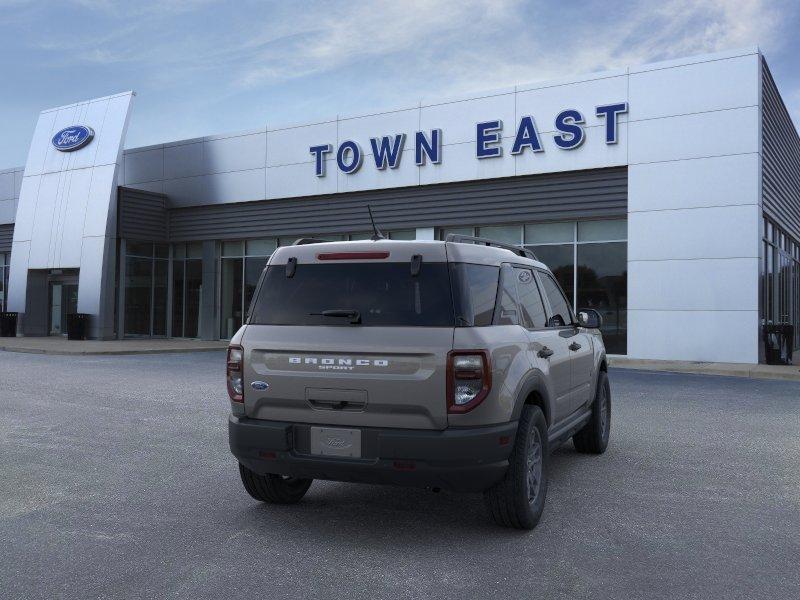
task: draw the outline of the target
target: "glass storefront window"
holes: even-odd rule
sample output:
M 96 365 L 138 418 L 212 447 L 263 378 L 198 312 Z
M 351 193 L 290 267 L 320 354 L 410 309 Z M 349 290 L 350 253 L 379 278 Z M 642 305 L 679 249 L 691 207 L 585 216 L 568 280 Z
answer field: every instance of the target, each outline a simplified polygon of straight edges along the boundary
M 147 257 L 149 258 L 153 256 L 153 244 L 148 242 L 142 242 L 128 241 L 126 248 L 126 255 L 131 256 Z
M 579 244 L 577 248 L 577 307 L 596 309 L 603 318 L 603 337 L 607 352 L 611 354 L 626 354 L 627 304 L 627 243 L 623 242 Z
M 172 279 L 172 314 L 171 337 L 197 338 L 199 334 L 200 301 L 202 288 L 202 243 L 173 244 Z
M 198 242 L 194 242 L 192 243 L 186 243 L 186 256 L 189 258 L 202 259 L 202 243 Z
M 200 318 L 200 302 L 202 291 L 202 261 L 199 259 L 186 260 L 185 271 L 185 315 L 183 337 L 190 338 L 195 338 L 199 337 Z
M 517 225 L 511 225 L 509 226 L 491 226 L 478 228 L 478 236 L 489 239 L 508 244 L 513 244 L 517 245 L 522 243 L 522 227 Z
M 222 257 L 235 256 L 243 256 L 243 242 L 239 241 L 226 241 L 222 243 Z
M 253 256 L 268 256 L 272 254 L 277 247 L 277 241 L 274 239 L 265 239 L 261 240 L 248 240 L 246 243 L 246 255 Z
M 220 323 L 221 329 L 220 334 L 221 338 L 230 339 L 242 324 L 242 302 L 243 258 L 222 258 L 221 273 L 221 296 L 220 300 L 221 314 Z
M 124 336 L 167 336 L 168 292 L 169 249 L 168 245 L 146 242 L 126 241 L 124 291 Z
M 173 252 L 175 260 L 173 260 L 172 277 L 172 337 L 183 337 L 184 308 L 185 294 L 185 265 L 186 261 L 184 260 L 185 252 L 179 251 L 178 247 L 183 245 L 177 245 Z
M 621 220 L 609 220 L 587 221 L 578 223 L 578 242 L 627 240 L 627 220 L 623 219 Z
M 569 299 L 574 303 L 574 244 L 560 244 L 558 245 L 548 245 L 526 246 L 534 252 L 538 260 L 549 267 Z
M 124 335 L 136 335 L 149 336 L 152 300 L 152 277 L 153 261 L 149 258 L 142 258 L 128 255 L 125 259 L 125 288 Z
M 6 298 L 7 294 L 9 269 L 10 255 L 5 253 L 0 253 L 0 310 L 7 310 L 7 302 Z
M 398 230 L 389 232 L 388 237 L 394 240 L 416 240 L 416 229 L 411 229 L 409 230 Z
M 153 281 L 153 299 L 152 336 L 167 336 L 168 269 L 169 267 L 167 260 L 154 260 Z
M 800 244 L 769 220 L 765 219 L 763 246 L 763 260 L 761 284 L 762 288 L 762 305 L 761 320 L 763 325 L 794 325 L 793 351 L 800 351 L 800 259 Z M 778 340 L 771 337 L 767 340 L 773 350 L 778 347 Z
M 449 228 L 442 228 L 440 231 L 440 239 L 445 240 L 448 235 L 452 234 L 457 235 L 470 236 L 470 237 L 475 235 L 475 229 L 472 227 L 451 227 Z
M 270 256 L 279 245 L 291 245 L 300 237 L 320 237 L 318 236 L 298 236 L 275 239 L 271 238 L 223 243 L 220 273 L 220 338 L 230 339 L 241 326 L 244 320 L 260 276 Z
M 554 223 L 530 224 L 525 226 L 525 244 L 570 243 L 574 242 L 575 232 L 575 222 L 556 222 Z

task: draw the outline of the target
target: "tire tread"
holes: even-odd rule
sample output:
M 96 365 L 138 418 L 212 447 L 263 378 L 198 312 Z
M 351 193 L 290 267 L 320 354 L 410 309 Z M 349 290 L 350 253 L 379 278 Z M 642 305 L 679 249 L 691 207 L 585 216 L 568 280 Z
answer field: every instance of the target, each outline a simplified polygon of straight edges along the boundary
M 507 473 L 503 479 L 484 493 L 485 502 L 492 518 L 500 526 L 519 529 L 531 529 L 537 525 L 543 509 L 547 485 L 547 468 L 548 458 L 546 421 L 540 407 L 527 405 L 521 414 Z M 527 498 L 526 482 L 527 474 L 527 458 L 526 449 L 530 432 L 533 427 L 538 428 L 542 441 L 543 478 L 541 492 L 543 494 L 541 503 L 536 511 L 532 511 Z
M 598 376 L 598 382 L 594 400 L 592 404 L 592 413 L 590 418 L 583 428 L 573 435 L 573 443 L 576 450 L 581 453 L 590 454 L 601 454 L 605 452 L 608 444 L 608 437 L 603 441 L 600 429 L 599 400 L 601 388 L 605 390 L 608 399 L 609 423 L 610 429 L 610 417 L 611 405 L 610 388 L 606 372 L 601 371 Z

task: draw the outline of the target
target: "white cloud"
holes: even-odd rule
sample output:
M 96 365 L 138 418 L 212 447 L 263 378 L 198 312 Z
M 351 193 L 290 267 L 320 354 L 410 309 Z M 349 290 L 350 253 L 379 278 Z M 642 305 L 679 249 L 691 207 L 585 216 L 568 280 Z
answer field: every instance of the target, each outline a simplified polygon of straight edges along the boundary
M 378 58 L 404 54 L 413 62 L 415 55 L 439 51 L 451 45 L 466 45 L 474 35 L 490 36 L 514 20 L 514 8 L 523 4 L 517 0 L 410 0 L 403 2 L 385 0 L 359 4 L 340 5 L 337 11 L 321 11 L 309 14 L 301 12 L 297 16 L 295 35 L 282 44 L 266 43 L 250 56 L 237 81 L 246 87 L 333 70 L 367 58 Z
M 374 0 L 369 2 L 241 4 L 240 11 L 223 12 L 207 0 L 123 3 L 108 0 L 71 0 L 92 13 L 103 12 L 115 20 L 110 27 L 84 39 L 44 38 L 38 45 L 74 62 L 96 64 L 128 63 L 158 70 L 166 80 L 180 81 L 200 70 L 223 77 L 227 93 L 267 86 L 374 61 L 377 68 L 364 76 L 384 80 L 427 77 L 444 93 L 460 93 L 468 89 L 503 87 L 520 83 L 762 43 L 768 50 L 777 50 L 786 34 L 782 25 L 795 10 L 794 5 L 763 0 L 664 0 L 657 4 L 644 0 L 617 5 L 609 16 L 606 3 L 581 7 L 581 19 L 565 17 L 561 23 L 544 1 L 502 0 Z M 205 7 L 209 20 L 219 13 L 218 22 L 207 23 L 202 31 L 195 32 L 185 19 Z
M 769 51 L 778 51 L 786 35 L 781 23 L 788 20 L 793 9 L 790 5 L 781 6 L 761 0 L 741 0 L 733 3 L 725 0 L 698 1 L 688 0 L 671 0 L 655 5 L 656 9 L 648 10 L 652 3 L 638 2 L 624 10 L 624 17 L 602 23 L 590 17 L 580 23 L 571 25 L 572 31 L 561 30 L 555 34 L 532 40 L 514 39 L 515 56 L 509 56 L 502 48 L 492 53 L 472 52 L 463 60 L 453 61 L 459 76 L 454 83 L 461 91 L 478 77 L 494 88 L 525 82 L 623 67 L 672 58 L 758 45 Z
M 329 117 L 341 112 L 407 106 L 422 97 L 452 96 L 696 54 L 760 44 L 768 56 L 780 55 L 800 7 L 788 0 L 622 0 L 611 4 L 604 0 L 554 3 L 550 0 L 381 0 L 334 2 L 320 0 L 300 2 L 241 0 L 231 4 L 202 0 L 116 2 L 111 0 L 71 0 L 74 12 L 89 29 L 81 36 L 48 35 L 37 25 L 19 41 L 34 47 L 41 67 L 81 73 L 114 73 L 117 86 L 140 90 L 139 111 L 152 102 L 154 119 L 166 103 L 191 99 L 193 112 L 176 120 L 207 133 L 209 114 L 216 120 L 219 107 L 235 105 L 253 113 L 240 125 L 245 129 L 268 113 L 272 123 Z M 800 93 L 784 84 L 781 89 L 794 115 L 800 113 Z M 60 24 L 42 8 L 37 18 L 55 28 Z M 24 0 L 0 0 L 0 4 L 19 1 L 32 10 Z

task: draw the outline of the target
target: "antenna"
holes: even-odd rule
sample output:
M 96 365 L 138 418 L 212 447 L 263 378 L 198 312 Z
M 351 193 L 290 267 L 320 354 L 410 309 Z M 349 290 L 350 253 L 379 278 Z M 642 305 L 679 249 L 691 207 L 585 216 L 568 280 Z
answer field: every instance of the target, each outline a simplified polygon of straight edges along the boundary
M 374 233 L 373 234 L 370 239 L 374 241 L 385 239 L 385 236 L 381 232 L 377 225 L 376 225 L 370 205 L 367 205 L 367 207 L 369 214 Z

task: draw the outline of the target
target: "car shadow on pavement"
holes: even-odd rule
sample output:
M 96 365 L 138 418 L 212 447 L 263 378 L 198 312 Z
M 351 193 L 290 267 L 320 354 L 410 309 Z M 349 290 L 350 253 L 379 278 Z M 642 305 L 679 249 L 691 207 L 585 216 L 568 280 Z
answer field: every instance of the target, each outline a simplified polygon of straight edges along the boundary
M 441 531 L 446 530 L 452 535 L 468 532 L 472 535 L 482 530 L 495 536 L 504 534 L 512 537 L 520 534 L 518 530 L 503 529 L 493 523 L 485 506 L 482 493 L 460 493 L 408 487 L 315 481 L 306 496 L 299 504 L 286 506 L 254 503 L 246 508 L 246 519 L 265 533 L 273 531 L 275 527 L 288 528 L 313 529 L 317 535 L 350 541 L 358 539 L 359 543 L 369 543 L 370 536 L 376 531 L 380 531 L 380 538 L 392 538 L 396 543 L 411 542 L 418 545 L 421 537 L 436 535 L 439 544 Z M 555 510 L 553 498 L 561 480 L 569 477 L 569 470 L 593 458 L 578 453 L 569 444 L 556 450 L 551 456 L 550 489 L 544 520 Z

